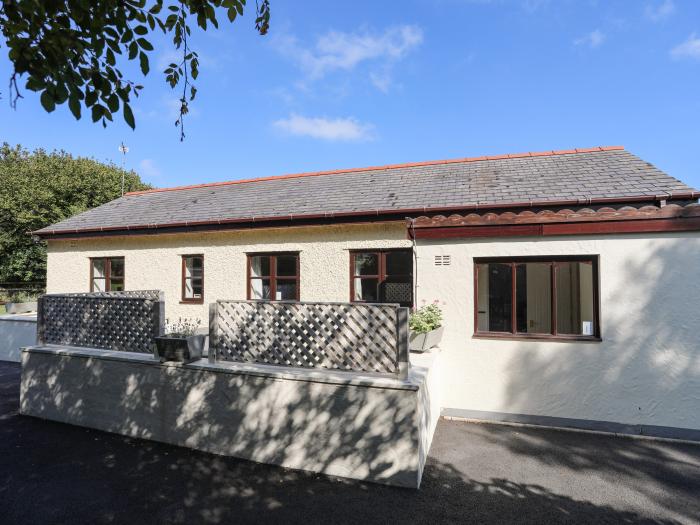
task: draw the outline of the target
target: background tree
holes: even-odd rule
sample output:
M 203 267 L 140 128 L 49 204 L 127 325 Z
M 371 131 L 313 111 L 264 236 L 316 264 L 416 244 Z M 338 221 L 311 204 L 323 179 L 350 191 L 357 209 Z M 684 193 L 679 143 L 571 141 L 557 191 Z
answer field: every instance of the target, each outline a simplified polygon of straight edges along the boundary
M 181 85 L 180 110 L 176 124 L 180 129 L 180 139 L 184 139 L 184 118 L 188 111 L 188 104 L 195 98 L 196 89 L 192 82 L 198 75 L 198 54 L 190 48 L 191 19 L 203 30 L 218 28 L 218 15 L 224 15 L 230 23 L 244 13 L 245 0 L 0 0 L 0 24 L 14 69 L 10 79 L 10 102 L 14 108 L 22 95 L 18 80 L 25 79 L 25 89 L 41 93 L 40 101 L 46 111 L 52 112 L 56 106 L 67 102 L 70 110 L 76 119 L 80 119 L 84 108 L 90 109 L 93 122 L 100 121 L 105 127 L 120 110 L 128 126 L 135 128 L 135 120 L 131 107 L 132 97 L 137 97 L 142 86 L 124 76 L 120 68 L 125 61 L 138 61 L 142 74 L 147 75 L 150 69 L 149 53 L 155 50 L 149 36 L 157 30 L 169 36 L 175 48 L 182 52 L 182 60 L 169 65 L 164 72 L 168 84 L 173 88 Z M 255 27 L 262 36 L 269 30 L 270 13 L 269 0 L 256 0 Z
M 62 151 L 48 153 L 41 149 L 30 152 L 20 146 L 12 147 L 5 142 L 0 148 L 0 282 L 44 282 L 46 274 L 46 252 L 45 243 L 36 244 L 28 233 L 119 197 L 121 193 L 122 173 L 125 177 L 125 192 L 151 188 L 133 171 L 125 171 L 113 164 L 105 164 L 89 158 L 74 157 Z

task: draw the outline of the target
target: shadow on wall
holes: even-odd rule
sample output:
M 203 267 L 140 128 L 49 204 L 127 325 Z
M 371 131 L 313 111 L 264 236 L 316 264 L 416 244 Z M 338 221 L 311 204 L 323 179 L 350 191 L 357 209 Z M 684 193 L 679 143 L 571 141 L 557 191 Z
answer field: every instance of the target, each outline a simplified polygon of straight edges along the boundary
M 614 261 L 623 268 L 629 280 L 601 299 L 604 343 L 569 346 L 521 349 L 509 364 L 505 405 L 514 413 L 529 414 L 542 413 L 571 418 L 571 407 L 593 415 L 590 419 L 627 423 L 638 433 L 644 434 L 647 425 L 700 429 L 700 311 L 697 306 L 700 299 L 700 250 L 697 242 L 691 244 L 679 239 L 647 253 L 629 253 L 624 261 Z M 641 440 L 622 439 L 612 442 L 614 447 L 593 448 L 585 446 L 564 449 L 550 440 L 530 440 L 506 430 L 502 434 L 502 443 L 514 452 L 551 464 L 575 470 L 592 469 L 603 457 L 610 475 L 624 472 L 640 480 L 639 490 L 653 500 L 659 497 L 642 483 L 647 478 L 662 479 L 668 476 L 675 459 L 670 454 L 665 463 L 644 460 L 655 453 Z M 601 260 L 601 280 L 605 282 L 607 261 Z M 660 501 L 670 508 L 674 502 Z
M 253 460 L 351 477 L 382 479 L 401 485 L 415 484 L 416 468 L 410 462 L 418 458 L 415 391 L 412 399 L 405 390 L 373 389 L 233 374 L 101 360 L 30 353 L 24 357 L 22 413 L 146 439 L 150 439 Z

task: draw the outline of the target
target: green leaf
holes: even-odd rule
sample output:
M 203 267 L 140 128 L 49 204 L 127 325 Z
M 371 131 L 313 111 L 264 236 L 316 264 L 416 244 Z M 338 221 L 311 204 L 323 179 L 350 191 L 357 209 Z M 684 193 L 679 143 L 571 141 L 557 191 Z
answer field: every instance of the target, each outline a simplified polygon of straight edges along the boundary
M 135 122 L 133 113 L 129 105 L 130 104 L 125 103 L 123 107 L 123 116 L 126 123 L 133 129 L 135 129 Z
M 89 107 L 93 106 L 97 100 L 98 95 L 97 91 L 91 90 L 86 92 L 85 101 L 86 106 Z
M 45 82 L 35 77 L 29 77 L 25 85 L 26 89 L 37 92 L 43 90 L 45 87 Z
M 147 51 L 151 51 L 154 49 L 152 44 L 147 40 L 144 38 L 138 38 L 137 41 L 140 47 L 145 50 Z
M 140 65 L 143 75 L 147 75 L 150 69 L 148 56 L 142 50 L 139 55 Z
M 136 41 L 132 41 L 129 46 L 129 54 L 128 56 L 129 60 L 132 60 L 137 56 L 138 52 L 138 45 Z
M 40 101 L 45 110 L 49 113 L 55 111 L 55 102 L 53 96 L 46 90 L 41 93 Z
M 81 117 L 81 107 L 80 100 L 77 96 L 71 95 L 68 100 L 69 109 L 78 121 Z
M 118 111 L 119 105 L 119 99 L 117 95 L 113 94 L 107 99 L 107 103 L 109 110 L 113 113 L 117 111 Z
M 105 108 L 99 104 L 95 104 L 92 108 L 92 122 L 96 122 L 103 116 Z
M 138 35 L 146 35 L 148 32 L 148 28 L 142 25 L 141 25 L 134 27 L 134 32 Z

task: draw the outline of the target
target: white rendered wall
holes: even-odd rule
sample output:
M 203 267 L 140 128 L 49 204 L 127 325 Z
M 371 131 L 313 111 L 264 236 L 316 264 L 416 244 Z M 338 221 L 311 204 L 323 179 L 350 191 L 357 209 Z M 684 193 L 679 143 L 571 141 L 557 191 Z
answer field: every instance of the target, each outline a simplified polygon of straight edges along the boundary
M 553 238 L 515 238 L 492 240 L 420 240 L 418 248 L 418 302 L 439 300 L 444 308 L 446 329 L 443 341 L 443 406 L 455 413 L 483 412 L 486 418 L 493 413 L 521 414 L 615 422 L 638 426 L 651 425 L 700 429 L 700 235 L 696 233 Z M 572 342 L 473 339 L 474 326 L 473 257 L 556 255 L 584 255 L 599 255 L 602 342 Z M 434 266 L 434 255 L 452 255 L 452 266 Z
M 125 286 L 127 290 L 156 289 L 165 291 L 167 318 L 200 317 L 205 324 L 208 319 L 208 303 L 221 299 L 246 299 L 246 252 L 300 251 L 300 300 L 305 301 L 350 301 L 349 264 L 349 249 L 410 247 L 404 222 L 366 225 L 347 225 L 294 228 L 258 229 L 245 231 L 90 239 L 74 241 L 49 241 L 48 249 L 47 293 L 76 292 L 89 291 L 89 257 L 121 256 L 125 258 Z M 181 304 L 181 254 L 204 254 L 204 305 Z

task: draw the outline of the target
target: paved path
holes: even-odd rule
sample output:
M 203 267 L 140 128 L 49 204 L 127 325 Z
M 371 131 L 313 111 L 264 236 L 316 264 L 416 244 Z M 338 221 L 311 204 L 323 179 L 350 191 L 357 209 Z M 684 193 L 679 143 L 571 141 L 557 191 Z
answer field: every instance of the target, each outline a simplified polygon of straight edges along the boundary
M 416 491 L 349 481 L 216 456 L 152 442 L 131 439 L 96 431 L 17 415 L 20 366 L 0 362 L 0 522 L 4 524 L 157 523 L 425 523 L 700 523 L 700 445 L 673 444 L 558 431 L 443 421 L 438 427 L 421 489 Z

